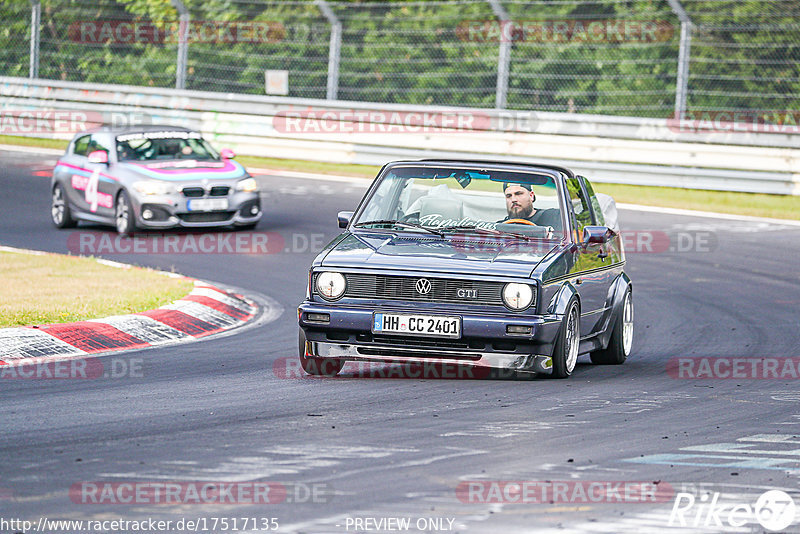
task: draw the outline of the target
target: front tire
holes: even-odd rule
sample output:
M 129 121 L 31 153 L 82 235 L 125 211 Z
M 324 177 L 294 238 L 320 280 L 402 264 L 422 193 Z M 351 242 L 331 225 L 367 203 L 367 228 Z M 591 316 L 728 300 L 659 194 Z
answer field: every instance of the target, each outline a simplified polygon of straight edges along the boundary
M 132 206 L 127 193 L 125 190 L 121 190 L 118 195 L 117 198 L 115 214 L 115 226 L 118 233 L 122 235 L 129 235 L 134 233 L 136 229 L 135 218 Z
M 60 183 L 56 183 L 52 190 L 51 205 L 51 219 L 54 225 L 59 229 L 75 227 L 78 223 L 72 216 L 68 201 L 63 187 Z
M 580 313 L 578 301 L 573 298 L 568 304 L 554 348 L 552 359 L 552 378 L 566 378 L 570 376 L 574 370 L 577 362 L 580 339 Z
M 590 354 L 591 360 L 594 364 L 613 365 L 618 365 L 624 363 L 631 350 L 633 339 L 633 312 L 632 293 L 630 288 L 628 288 L 623 299 L 623 303 L 621 312 L 615 321 L 608 347 L 606 349 L 593 352 Z
M 345 361 L 343 360 L 324 358 L 307 358 L 305 355 L 306 336 L 301 328 L 298 335 L 299 347 L 299 357 L 301 366 L 306 373 L 310 375 L 332 377 L 336 376 L 341 370 L 344 365 Z

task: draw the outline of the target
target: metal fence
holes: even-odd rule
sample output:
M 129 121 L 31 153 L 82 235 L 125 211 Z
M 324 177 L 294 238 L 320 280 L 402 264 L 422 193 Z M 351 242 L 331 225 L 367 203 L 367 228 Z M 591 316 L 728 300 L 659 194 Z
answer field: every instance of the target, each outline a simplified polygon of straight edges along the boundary
M 800 77 L 800 4 L 794 0 L 580 0 L 281 1 L 231 0 L 4 0 L 0 5 L 0 74 L 69 81 L 123 84 L 264 95 L 267 71 L 276 71 L 277 94 L 285 87 L 287 96 L 390 103 L 443 105 L 655 117 L 712 112 L 773 113 L 772 121 L 794 120 Z

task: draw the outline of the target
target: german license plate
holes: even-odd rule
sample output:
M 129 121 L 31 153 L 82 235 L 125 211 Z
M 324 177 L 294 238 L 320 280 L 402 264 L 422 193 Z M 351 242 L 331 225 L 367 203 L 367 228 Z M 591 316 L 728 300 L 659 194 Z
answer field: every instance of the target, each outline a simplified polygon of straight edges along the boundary
M 441 337 L 456 338 L 461 337 L 461 318 L 454 316 L 439 316 L 408 314 L 402 314 L 380 313 L 376 312 L 373 316 L 373 323 L 372 332 L 378 334 L 394 334 Z
M 223 198 L 221 199 L 193 199 L 188 201 L 187 205 L 188 211 L 207 211 L 224 210 L 228 209 L 228 199 Z

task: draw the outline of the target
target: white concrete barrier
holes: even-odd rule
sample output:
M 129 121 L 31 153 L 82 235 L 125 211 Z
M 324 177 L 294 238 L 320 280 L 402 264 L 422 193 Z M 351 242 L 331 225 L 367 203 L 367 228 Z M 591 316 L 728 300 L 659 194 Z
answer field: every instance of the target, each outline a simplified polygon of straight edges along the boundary
M 22 111 L 73 110 L 120 125 L 136 122 L 181 125 L 199 129 L 216 144 L 234 148 L 239 154 L 375 165 L 402 158 L 441 157 L 555 163 L 566 165 L 599 182 L 782 194 L 800 194 L 800 136 L 785 129 L 777 132 L 747 131 L 746 125 L 691 122 L 688 128 L 675 121 L 608 116 L 332 101 L 188 91 L 167 89 L 0 77 L 0 117 Z M 71 132 L 34 132 L 27 135 L 71 137 Z M 0 133 L 14 134 L 5 122 L 0 121 Z

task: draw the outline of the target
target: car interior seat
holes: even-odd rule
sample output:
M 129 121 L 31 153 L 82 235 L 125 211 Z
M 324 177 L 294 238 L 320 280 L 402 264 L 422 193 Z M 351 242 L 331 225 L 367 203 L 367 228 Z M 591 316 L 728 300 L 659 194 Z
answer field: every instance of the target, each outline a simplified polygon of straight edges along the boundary
M 420 199 L 420 220 L 422 220 L 427 216 L 434 215 L 438 215 L 443 219 L 452 219 L 458 221 L 463 218 L 463 203 L 459 200 L 447 198 L 424 197 Z

